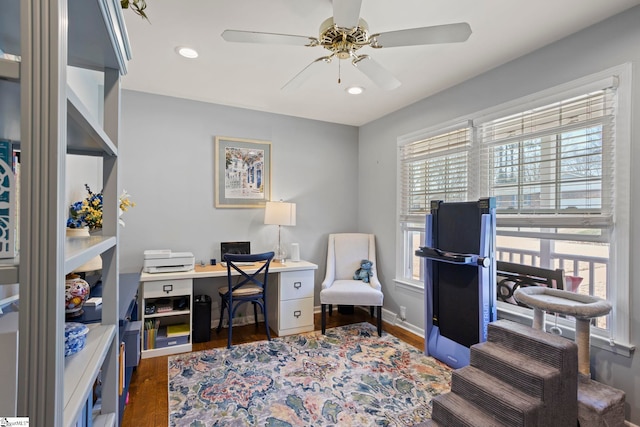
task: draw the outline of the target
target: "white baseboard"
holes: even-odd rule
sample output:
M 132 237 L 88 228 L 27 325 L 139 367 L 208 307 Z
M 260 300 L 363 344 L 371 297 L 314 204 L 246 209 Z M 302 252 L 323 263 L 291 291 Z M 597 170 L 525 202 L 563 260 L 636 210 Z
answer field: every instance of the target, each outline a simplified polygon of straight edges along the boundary
M 419 337 L 424 337 L 424 329 L 418 327 L 410 323 L 401 320 L 398 314 L 384 308 L 382 310 L 382 317 L 383 321 L 395 326 L 399 327 Z M 321 306 L 314 306 L 314 313 L 321 313 Z M 364 311 L 369 312 L 369 308 L 362 306 L 355 306 L 359 309 Z

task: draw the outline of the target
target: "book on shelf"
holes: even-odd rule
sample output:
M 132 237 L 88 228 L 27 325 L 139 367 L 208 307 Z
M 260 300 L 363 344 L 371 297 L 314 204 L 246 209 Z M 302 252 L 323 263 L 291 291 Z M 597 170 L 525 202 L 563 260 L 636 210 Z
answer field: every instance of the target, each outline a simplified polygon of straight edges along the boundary
M 146 320 L 144 324 L 144 350 L 154 349 L 156 346 L 156 338 L 158 334 L 158 330 L 160 326 L 160 319 L 153 319 L 151 320 Z
M 170 299 L 162 298 L 164 299 L 159 299 L 155 301 L 156 311 L 158 313 L 168 312 L 173 311 L 173 307 Z
M 90 297 L 85 303 L 86 306 L 91 306 L 96 307 L 101 305 L 102 303 L 102 298 L 100 297 Z
M 189 335 L 190 333 L 190 325 L 186 323 L 181 323 L 183 324 L 168 325 L 166 328 L 166 336 L 169 337 L 175 337 Z

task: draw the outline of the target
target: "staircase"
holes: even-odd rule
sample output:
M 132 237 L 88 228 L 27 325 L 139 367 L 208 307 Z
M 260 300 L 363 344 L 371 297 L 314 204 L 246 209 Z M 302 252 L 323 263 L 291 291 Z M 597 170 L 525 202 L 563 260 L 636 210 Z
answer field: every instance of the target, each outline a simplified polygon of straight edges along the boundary
M 497 427 L 501 426 L 516 427 L 546 426 L 563 427 L 575 427 L 578 419 L 578 405 L 577 392 L 578 384 L 577 371 L 578 357 L 576 344 L 570 340 L 506 320 L 501 320 L 488 324 L 488 341 L 471 346 L 470 365 L 453 372 L 451 392 L 433 398 L 432 420 L 424 424 L 430 426 L 465 427 Z

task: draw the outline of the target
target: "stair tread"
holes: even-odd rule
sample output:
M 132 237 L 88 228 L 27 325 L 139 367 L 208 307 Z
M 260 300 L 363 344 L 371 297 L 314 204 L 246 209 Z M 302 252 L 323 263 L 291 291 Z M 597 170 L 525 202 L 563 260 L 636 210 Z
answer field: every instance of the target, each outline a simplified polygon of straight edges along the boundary
M 546 398 L 545 393 L 549 391 L 549 387 L 557 387 L 562 377 L 560 370 L 552 366 L 493 342 L 484 342 L 471 347 L 470 365 L 484 371 L 489 374 L 516 387 L 526 393 L 544 400 Z
M 453 393 L 447 393 L 435 397 L 432 402 L 433 404 L 432 419 L 437 425 L 456 426 L 489 427 L 503 427 L 504 425 L 492 415 L 483 411 L 477 406 L 458 395 Z
M 559 374 L 560 371 L 556 368 L 538 360 L 534 359 L 527 355 L 523 354 L 494 342 L 484 342 L 473 346 L 472 345 L 471 351 L 472 359 L 474 351 L 482 352 L 494 356 L 499 356 L 501 352 L 507 352 L 512 361 L 506 362 L 504 364 L 515 365 L 520 370 L 526 371 L 532 374 L 536 374 L 540 376 L 550 376 L 554 374 Z
M 452 378 L 452 389 L 456 381 L 464 380 L 468 383 L 478 386 L 484 391 L 493 395 L 495 391 L 501 391 L 504 401 L 518 407 L 522 410 L 526 410 L 529 408 L 540 406 L 540 399 L 529 395 L 521 391 L 510 384 L 492 376 L 483 371 L 472 366 L 467 366 L 452 372 L 456 379 Z
M 527 394 L 519 390 L 512 385 L 488 374 L 472 366 L 467 366 L 453 372 L 451 392 L 457 394 L 496 417 L 506 424 L 520 425 L 530 422 L 536 423 L 544 403 L 538 398 Z
M 573 341 L 539 330 L 534 329 L 528 326 L 502 319 L 489 324 L 487 341 L 495 343 L 518 352 L 526 354 L 541 362 L 545 363 L 560 369 L 572 369 L 575 363 L 577 367 L 577 345 Z
M 577 345 L 573 342 L 563 337 L 540 330 L 534 329 L 529 326 L 503 319 L 489 323 L 488 328 L 510 332 L 534 341 L 557 348 L 569 348 Z

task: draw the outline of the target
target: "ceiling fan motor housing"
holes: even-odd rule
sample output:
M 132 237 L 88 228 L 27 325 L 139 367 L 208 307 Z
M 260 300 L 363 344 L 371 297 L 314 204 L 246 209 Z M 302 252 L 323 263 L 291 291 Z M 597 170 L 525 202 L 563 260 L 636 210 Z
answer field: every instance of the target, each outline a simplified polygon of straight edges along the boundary
M 345 28 L 337 27 L 334 23 L 333 16 L 324 21 L 320 27 L 320 34 L 319 39 L 320 45 L 334 53 L 339 59 L 346 59 L 351 57 L 355 51 L 369 43 L 368 25 L 364 19 L 360 18 L 358 26 L 351 28 Z

